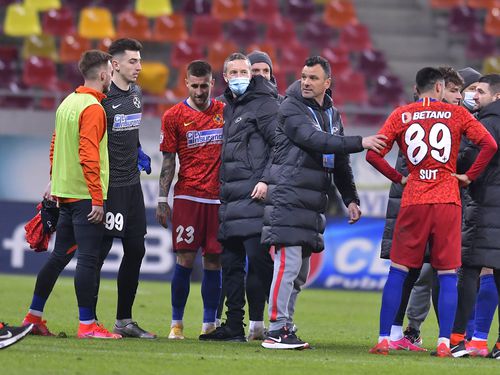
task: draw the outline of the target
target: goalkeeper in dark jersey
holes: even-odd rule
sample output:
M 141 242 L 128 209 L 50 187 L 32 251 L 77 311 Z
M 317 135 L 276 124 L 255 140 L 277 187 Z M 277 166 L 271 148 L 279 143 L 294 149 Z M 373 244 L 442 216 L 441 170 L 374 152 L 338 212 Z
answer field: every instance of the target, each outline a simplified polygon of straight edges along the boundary
M 142 329 L 132 318 L 132 309 L 138 284 L 140 269 L 145 252 L 144 237 L 146 233 L 146 220 L 144 200 L 140 182 L 140 169 L 150 173 L 150 158 L 142 152 L 139 140 L 139 130 L 142 114 L 142 94 L 140 89 L 135 83 L 141 69 L 141 43 L 134 39 L 125 38 L 114 41 L 109 48 L 109 52 L 112 56 L 113 76 L 111 86 L 106 99 L 102 102 L 107 118 L 108 144 L 110 171 L 108 199 L 106 203 L 105 231 L 100 259 L 100 268 L 113 245 L 113 238 L 120 238 L 123 246 L 123 255 L 117 279 L 118 295 L 117 312 L 114 332 L 126 337 L 135 337 L 149 339 L 157 337 Z

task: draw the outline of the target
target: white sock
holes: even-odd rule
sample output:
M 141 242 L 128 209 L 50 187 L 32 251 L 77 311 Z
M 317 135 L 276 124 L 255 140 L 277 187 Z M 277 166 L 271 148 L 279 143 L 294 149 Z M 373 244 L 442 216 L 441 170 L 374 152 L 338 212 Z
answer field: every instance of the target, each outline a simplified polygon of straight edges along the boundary
M 487 341 L 487 339 L 479 338 L 478 338 L 474 336 L 473 336 L 471 340 L 478 341 Z
M 378 343 L 382 342 L 384 340 L 390 340 L 390 337 L 388 336 L 379 336 Z
M 171 328 L 175 326 L 179 326 L 179 324 L 182 328 L 183 326 L 183 320 L 172 320 L 171 324 Z
M 202 325 L 202 331 L 207 331 L 207 330 L 212 328 L 215 327 L 215 322 L 203 322 Z
M 222 320 L 217 318 L 216 317 L 215 323 L 216 327 L 220 327 L 222 323 Z
M 254 321 L 250 320 L 249 323 L 249 329 L 250 331 L 254 331 L 258 329 L 264 329 L 264 322 L 262 321 Z
M 390 340 L 393 341 L 397 341 L 403 338 L 404 337 L 403 332 L 402 326 L 391 325 Z
M 437 346 L 438 346 L 442 343 L 445 343 L 448 348 L 450 347 L 450 339 L 445 337 L 442 337 L 438 338 Z
M 94 323 L 95 321 L 93 318 L 92 320 L 88 320 L 82 321 L 80 319 L 80 324 L 90 325 Z
M 33 310 L 34 309 L 29 309 L 29 313 L 32 315 L 40 317 L 44 316 L 43 315 L 43 311 Z

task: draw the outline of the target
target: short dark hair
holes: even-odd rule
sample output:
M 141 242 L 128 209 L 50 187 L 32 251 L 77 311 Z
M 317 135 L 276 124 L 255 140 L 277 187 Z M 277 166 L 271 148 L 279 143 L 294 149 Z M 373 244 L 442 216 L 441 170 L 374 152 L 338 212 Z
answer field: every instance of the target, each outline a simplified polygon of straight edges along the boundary
M 464 80 L 463 79 L 458 73 L 455 69 L 449 66 L 439 66 L 438 69 L 444 77 L 445 85 L 449 83 L 455 84 L 457 86 L 461 89 L 462 88 L 464 84 Z
M 438 81 L 444 81 L 444 77 L 442 73 L 438 69 L 430 67 L 425 67 L 418 71 L 416 75 L 416 84 L 418 93 L 421 94 L 431 90 Z
M 230 55 L 225 59 L 223 67 L 223 72 L 226 73 L 227 69 L 227 64 L 232 61 L 239 60 L 246 60 L 247 62 L 249 67 L 251 67 L 251 64 L 249 58 L 245 55 L 239 52 L 235 52 Z
M 306 66 L 311 67 L 316 65 L 320 65 L 324 71 L 327 78 L 331 78 L 331 68 L 329 62 L 324 58 L 320 56 L 314 56 L 307 58 L 304 64 Z
M 118 54 L 124 53 L 126 50 L 135 51 L 141 51 L 143 47 L 141 43 L 138 40 L 130 38 L 122 38 L 114 41 L 113 41 L 109 47 L 108 51 L 110 55 L 114 56 Z
M 481 77 L 478 82 L 483 83 L 487 83 L 489 86 L 489 90 L 491 95 L 496 95 L 494 94 L 500 93 L 500 74 L 489 74 Z
M 78 64 L 78 68 L 85 79 L 93 79 L 97 78 L 97 69 L 101 67 L 102 65 L 106 65 L 112 59 L 111 55 L 105 52 L 98 50 L 88 50 L 82 54 L 81 58 Z
M 188 65 L 187 70 L 187 76 L 204 77 L 212 74 L 212 69 L 210 64 L 203 60 L 194 60 Z

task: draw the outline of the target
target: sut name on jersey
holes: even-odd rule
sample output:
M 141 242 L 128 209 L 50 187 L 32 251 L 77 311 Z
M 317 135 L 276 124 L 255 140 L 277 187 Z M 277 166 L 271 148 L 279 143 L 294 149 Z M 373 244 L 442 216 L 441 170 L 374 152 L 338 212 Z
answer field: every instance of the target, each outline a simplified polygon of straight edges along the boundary
M 142 113 L 137 113 L 127 115 L 123 114 L 117 114 L 114 116 L 113 127 L 113 131 L 122 131 L 131 130 L 139 128 L 141 121 L 142 117 Z
M 200 147 L 205 145 L 212 144 L 221 144 L 223 139 L 223 131 L 222 127 L 217 129 L 204 130 L 196 131 L 189 131 L 186 133 L 187 145 L 188 148 Z

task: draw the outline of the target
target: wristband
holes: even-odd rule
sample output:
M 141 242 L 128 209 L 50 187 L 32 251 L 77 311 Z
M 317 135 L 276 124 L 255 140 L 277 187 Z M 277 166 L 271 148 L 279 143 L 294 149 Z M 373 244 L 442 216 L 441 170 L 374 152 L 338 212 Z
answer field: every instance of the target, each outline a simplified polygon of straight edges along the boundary
M 157 202 L 160 203 L 167 203 L 167 197 L 160 197 L 162 196 L 158 197 Z

